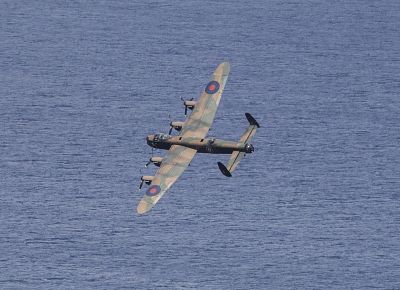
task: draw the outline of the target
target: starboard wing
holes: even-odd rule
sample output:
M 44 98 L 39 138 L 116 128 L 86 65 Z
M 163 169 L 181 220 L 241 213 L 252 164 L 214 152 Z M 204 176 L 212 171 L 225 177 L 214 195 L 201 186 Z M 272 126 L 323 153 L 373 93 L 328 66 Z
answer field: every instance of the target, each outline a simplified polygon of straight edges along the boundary
M 196 153 L 197 150 L 178 145 L 172 145 L 167 154 L 164 158 L 159 169 L 155 175 L 148 189 L 143 197 L 140 201 L 137 207 L 137 211 L 139 214 L 143 214 L 149 211 L 175 182 L 188 166 L 191 161 Z
M 217 67 L 212 76 L 190 116 L 186 121 L 183 127 L 180 135 L 184 137 L 191 137 L 204 138 L 207 134 L 213 122 L 221 97 L 224 88 L 230 71 L 230 66 L 228 62 L 224 62 Z

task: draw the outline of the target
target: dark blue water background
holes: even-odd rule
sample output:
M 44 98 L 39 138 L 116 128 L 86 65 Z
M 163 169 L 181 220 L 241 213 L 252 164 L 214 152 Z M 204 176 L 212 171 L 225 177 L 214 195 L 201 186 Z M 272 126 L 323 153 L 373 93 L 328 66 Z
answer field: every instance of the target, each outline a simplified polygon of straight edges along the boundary
M 140 289 L 163 287 L 167 289 L 328 289 L 400 288 L 400 94 L 400 1 L 176 1 L 3 1 L 0 9 L 0 289 L 55 289 L 59 288 Z M 255 153 L 244 160 L 230 180 L 219 172 L 216 161 L 227 161 L 227 156 L 198 155 L 184 174 L 148 216 L 138 217 L 134 210 L 143 193 L 136 191 L 141 174 L 154 174 L 155 168 L 143 168 L 151 153 L 144 140 L 147 134 L 168 130 L 169 114 L 174 121 L 184 119 L 180 97 L 197 98 L 217 64 L 226 60 L 231 62 L 231 73 L 210 135 L 236 141 L 246 128 L 245 112 L 251 112 L 262 126 L 254 139 Z

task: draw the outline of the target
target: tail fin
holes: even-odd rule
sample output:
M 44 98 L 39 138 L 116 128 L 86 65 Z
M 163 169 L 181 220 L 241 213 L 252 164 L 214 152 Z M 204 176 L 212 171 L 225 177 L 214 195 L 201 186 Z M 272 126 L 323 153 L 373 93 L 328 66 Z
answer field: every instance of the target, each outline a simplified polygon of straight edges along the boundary
M 219 162 L 217 163 L 219 168 L 224 175 L 228 177 L 231 177 L 232 176 L 230 172 L 223 163 Z
M 224 175 L 231 178 L 232 174 L 231 173 L 235 170 L 237 166 L 245 155 L 245 152 L 235 151 L 233 151 L 228 162 L 226 166 L 219 162 L 218 163 L 219 168 Z M 251 114 L 247 113 L 245 113 L 245 115 L 249 123 L 248 127 L 242 136 L 240 137 L 239 142 L 242 143 L 249 143 L 255 135 L 256 131 L 260 126 L 258 123 Z
M 239 142 L 246 143 L 250 142 L 254 136 L 256 132 L 256 129 L 260 127 L 260 126 L 258 123 L 251 114 L 247 113 L 245 113 L 245 115 L 249 123 L 249 126 L 243 135 L 240 137 Z

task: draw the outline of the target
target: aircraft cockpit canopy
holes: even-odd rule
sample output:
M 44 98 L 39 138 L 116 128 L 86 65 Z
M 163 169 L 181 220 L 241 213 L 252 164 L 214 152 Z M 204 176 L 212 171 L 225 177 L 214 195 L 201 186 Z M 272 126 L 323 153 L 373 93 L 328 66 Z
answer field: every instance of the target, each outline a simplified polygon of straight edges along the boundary
M 162 133 L 158 133 L 160 134 L 156 134 L 154 137 L 154 141 L 156 142 L 159 142 L 167 140 L 171 137 L 170 135 Z

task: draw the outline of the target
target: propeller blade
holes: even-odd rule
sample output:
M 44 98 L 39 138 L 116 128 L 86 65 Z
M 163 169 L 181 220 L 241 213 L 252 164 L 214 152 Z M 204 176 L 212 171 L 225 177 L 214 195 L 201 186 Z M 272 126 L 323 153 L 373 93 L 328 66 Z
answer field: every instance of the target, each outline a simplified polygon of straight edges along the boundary
M 150 165 L 151 161 L 150 159 L 145 165 L 146 168 Z
M 141 180 L 141 182 L 139 186 L 139 190 L 142 188 L 144 181 L 145 180 Z
M 183 103 L 185 107 L 185 118 L 187 116 L 188 106 L 186 106 L 185 102 L 186 100 L 184 98 L 180 97 L 180 98 Z M 193 97 L 189 100 L 191 101 L 195 98 Z
M 171 135 L 173 128 L 174 127 L 170 126 L 169 135 Z

